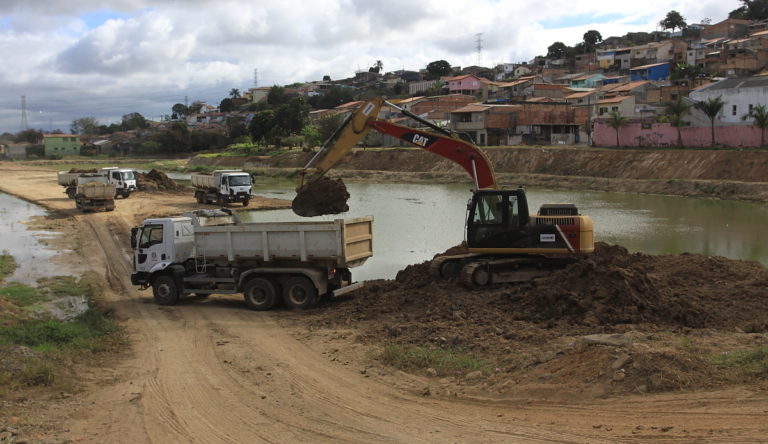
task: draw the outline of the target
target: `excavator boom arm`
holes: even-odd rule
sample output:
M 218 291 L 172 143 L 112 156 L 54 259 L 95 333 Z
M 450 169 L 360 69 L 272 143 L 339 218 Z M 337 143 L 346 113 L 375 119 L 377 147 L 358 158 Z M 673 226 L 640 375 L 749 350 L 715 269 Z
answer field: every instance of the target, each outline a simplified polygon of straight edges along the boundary
M 350 115 L 323 147 L 310 161 L 301 172 L 302 178 L 299 189 L 317 180 L 344 158 L 358 142 L 362 140 L 371 129 L 392 136 L 457 163 L 474 179 L 476 189 L 497 189 L 496 179 L 490 162 L 484 153 L 472 144 L 446 132 L 442 134 L 423 131 L 377 119 L 378 114 L 384 102 L 380 97 L 364 102 L 354 113 Z M 418 120 L 424 120 L 401 109 L 403 114 Z

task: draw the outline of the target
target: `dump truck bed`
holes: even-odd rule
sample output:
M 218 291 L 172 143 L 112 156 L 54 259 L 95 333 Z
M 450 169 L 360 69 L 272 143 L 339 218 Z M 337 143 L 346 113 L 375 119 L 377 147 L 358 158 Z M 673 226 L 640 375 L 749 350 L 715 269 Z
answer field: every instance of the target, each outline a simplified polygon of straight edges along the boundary
M 372 227 L 373 217 L 368 217 L 311 222 L 246 223 L 218 226 L 194 226 L 194 257 L 201 257 L 226 259 L 230 261 L 254 259 L 266 261 L 281 260 L 292 260 L 304 262 L 322 261 L 332 263 L 340 267 L 352 267 L 360 265 L 373 255 Z

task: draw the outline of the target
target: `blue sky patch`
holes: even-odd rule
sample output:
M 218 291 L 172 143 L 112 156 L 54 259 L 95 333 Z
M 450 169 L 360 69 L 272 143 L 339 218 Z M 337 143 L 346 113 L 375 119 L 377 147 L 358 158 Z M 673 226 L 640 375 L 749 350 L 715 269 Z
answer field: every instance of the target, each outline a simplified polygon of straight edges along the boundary
M 619 14 L 607 14 L 603 15 L 591 13 L 587 13 L 583 14 L 580 14 L 564 16 L 552 20 L 548 20 L 541 23 L 544 29 L 555 29 L 571 27 L 577 27 L 590 24 L 595 24 L 606 23 L 614 21 L 618 21 L 622 19 L 626 19 L 626 17 Z M 625 23 L 629 25 L 633 23 Z
M 129 15 L 106 9 L 95 11 L 84 14 L 80 17 L 86 24 L 89 29 L 94 29 L 100 26 L 110 19 L 125 19 L 129 17 Z

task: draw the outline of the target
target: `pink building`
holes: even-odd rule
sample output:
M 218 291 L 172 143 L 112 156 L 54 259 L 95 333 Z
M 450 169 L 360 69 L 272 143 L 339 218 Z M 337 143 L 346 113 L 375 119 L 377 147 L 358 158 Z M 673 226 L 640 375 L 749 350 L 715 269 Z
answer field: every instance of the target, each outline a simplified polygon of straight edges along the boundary
M 469 74 L 460 76 L 443 78 L 448 84 L 449 94 L 456 94 L 477 95 L 483 90 L 484 80 L 474 75 Z

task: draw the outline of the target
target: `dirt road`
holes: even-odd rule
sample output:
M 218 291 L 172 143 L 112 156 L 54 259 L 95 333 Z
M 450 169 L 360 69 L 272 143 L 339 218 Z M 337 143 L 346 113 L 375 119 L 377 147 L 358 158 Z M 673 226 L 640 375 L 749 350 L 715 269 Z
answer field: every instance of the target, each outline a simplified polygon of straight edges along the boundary
M 71 399 L 71 413 L 62 425 L 59 437 L 93 443 L 122 442 L 230 442 L 586 442 L 649 441 L 761 442 L 768 436 L 768 395 L 746 390 L 639 396 L 583 401 L 550 401 L 532 396 L 526 399 L 488 399 L 454 396 L 439 389 L 440 382 L 392 371 L 371 360 L 367 351 L 353 340 L 355 331 L 309 331 L 294 311 L 253 312 L 245 308 L 241 298 L 222 296 L 188 301 L 170 308 L 154 305 L 149 292 L 139 292 L 130 283 L 129 227 L 147 216 L 176 214 L 197 207 L 190 194 L 141 194 L 117 202 L 115 212 L 80 214 L 55 183 L 55 172 L 0 162 L 0 189 L 48 207 L 75 220 L 80 228 L 92 236 L 82 248 L 85 262 L 104 275 L 109 289 L 105 297 L 132 338 L 133 349 L 129 357 L 95 375 L 85 391 Z M 280 202 L 255 200 L 251 207 L 276 205 Z

